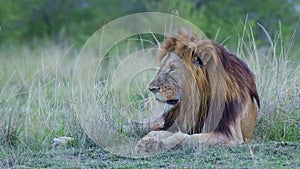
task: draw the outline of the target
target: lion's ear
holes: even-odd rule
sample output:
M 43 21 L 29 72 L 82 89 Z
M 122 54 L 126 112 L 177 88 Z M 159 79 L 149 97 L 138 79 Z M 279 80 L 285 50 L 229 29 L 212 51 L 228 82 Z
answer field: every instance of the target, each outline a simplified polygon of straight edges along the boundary
M 201 52 L 195 54 L 196 58 L 195 57 L 196 64 L 200 66 L 205 65 L 207 64 L 211 57 L 211 53 L 209 53 L 205 51 L 201 51 Z
M 215 53 L 215 51 L 214 47 L 210 41 L 202 40 L 204 41 L 200 41 L 199 45 L 198 43 L 197 45 L 196 49 L 195 47 L 192 53 L 193 57 L 193 63 L 194 63 L 198 66 L 206 65 L 211 59 L 212 57 Z

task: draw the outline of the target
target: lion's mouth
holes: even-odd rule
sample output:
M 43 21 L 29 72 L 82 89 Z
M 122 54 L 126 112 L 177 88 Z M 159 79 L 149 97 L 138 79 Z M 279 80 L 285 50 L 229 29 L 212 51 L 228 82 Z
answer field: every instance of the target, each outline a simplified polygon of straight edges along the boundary
M 170 105 L 174 105 L 178 103 L 180 101 L 177 99 L 175 100 L 167 100 L 166 103 Z
M 179 103 L 179 99 L 169 100 L 163 101 L 165 100 L 161 100 L 157 98 L 156 99 L 157 101 L 168 104 L 169 105 L 177 105 L 175 104 Z
M 159 93 L 155 93 L 155 99 L 160 102 L 165 104 L 173 106 L 178 104 L 182 101 L 181 100 L 179 95 L 173 96 L 175 97 L 168 98 L 165 96 Z

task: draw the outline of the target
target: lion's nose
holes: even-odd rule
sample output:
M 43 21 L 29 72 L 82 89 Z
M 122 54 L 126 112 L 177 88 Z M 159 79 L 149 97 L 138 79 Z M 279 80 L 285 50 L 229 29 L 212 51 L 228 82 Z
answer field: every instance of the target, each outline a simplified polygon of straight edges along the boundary
M 149 90 L 154 93 L 156 93 L 161 89 L 158 87 L 149 87 Z

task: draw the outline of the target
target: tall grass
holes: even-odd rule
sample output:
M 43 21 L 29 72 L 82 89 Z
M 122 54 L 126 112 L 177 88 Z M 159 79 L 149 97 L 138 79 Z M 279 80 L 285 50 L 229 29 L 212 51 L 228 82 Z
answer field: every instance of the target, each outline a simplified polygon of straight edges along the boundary
M 262 30 L 263 30 L 268 41 L 263 47 L 258 47 L 254 38 L 252 28 L 245 28 L 239 39 L 237 51 L 237 56 L 241 57 L 249 66 L 256 76 L 256 80 L 261 102 L 261 106 L 258 119 L 259 121 L 256 128 L 256 137 L 264 141 L 274 140 L 275 141 L 297 141 L 300 137 L 299 127 L 300 119 L 300 72 L 300 66 L 296 61 L 300 56 L 300 49 L 293 51 L 294 47 L 293 40 L 295 32 L 290 38 L 288 42 L 284 43 L 283 36 L 281 32 L 272 38 L 264 28 L 263 26 L 259 25 Z
M 2 49 L 0 61 L 1 64 L 0 79 L 1 90 L 0 95 L 0 104 L 1 120 L 0 124 L 1 134 L 1 142 L 16 147 L 28 148 L 30 150 L 36 150 L 50 146 L 53 138 L 59 136 L 67 134 L 76 136 L 80 130 L 80 126 L 77 123 L 76 117 L 72 107 L 71 92 L 72 86 L 71 71 L 75 56 L 68 56 L 69 49 L 63 49 L 59 46 L 52 44 L 45 44 L 38 48 L 32 49 L 27 46 L 21 46 L 11 50 Z
M 76 51 L 72 46 L 68 47 L 57 45 L 50 43 L 45 43 L 35 48 L 28 46 L 17 46 L 13 48 L 1 47 L 0 56 L 0 112 L 1 116 L 0 125 L 0 139 L 1 143 L 0 150 L 4 153 L 7 147 L 18 149 L 16 150 L 26 149 L 31 151 L 49 148 L 54 137 L 65 136 L 70 136 L 76 139 L 74 144 L 79 145 L 91 145 L 86 140 L 86 136 L 81 127 L 74 108 L 73 94 L 74 88 L 72 74 L 77 55 Z M 277 37 L 272 38 L 265 32 L 270 43 L 262 47 L 258 47 L 255 42 L 251 28 L 245 30 L 240 36 L 236 53 L 240 57 L 247 63 L 256 76 L 258 90 L 261 98 L 261 108 L 259 112 L 259 121 L 256 128 L 255 139 L 263 141 L 299 141 L 299 114 L 300 94 L 299 73 L 300 69 L 298 65 L 291 60 L 299 56 L 299 50 L 292 51 L 290 47 L 293 43 L 284 43 L 280 32 Z M 108 88 L 104 88 L 103 91 L 107 92 Z M 1 158 L 5 154 L 0 154 Z

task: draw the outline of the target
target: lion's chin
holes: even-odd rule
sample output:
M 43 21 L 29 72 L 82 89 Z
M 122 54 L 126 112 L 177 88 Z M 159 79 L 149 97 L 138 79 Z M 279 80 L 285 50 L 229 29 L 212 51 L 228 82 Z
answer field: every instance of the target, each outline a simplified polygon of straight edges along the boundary
M 172 110 L 172 109 L 180 104 L 180 101 L 178 100 L 170 100 L 164 101 L 157 99 L 156 99 L 159 105 L 162 106 L 163 112 L 166 113 L 167 113 Z

